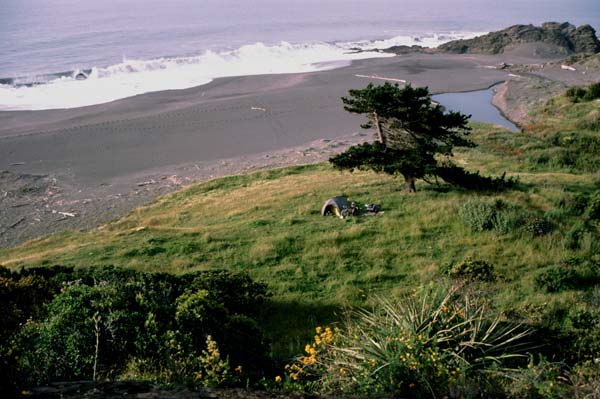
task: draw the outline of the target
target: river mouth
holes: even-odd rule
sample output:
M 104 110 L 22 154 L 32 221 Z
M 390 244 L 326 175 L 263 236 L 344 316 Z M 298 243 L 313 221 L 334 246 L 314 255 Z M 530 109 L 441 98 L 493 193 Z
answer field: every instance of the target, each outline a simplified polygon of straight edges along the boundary
M 475 91 L 454 93 L 445 93 L 431 96 L 433 100 L 441 104 L 449 111 L 457 111 L 471 116 L 471 121 L 483 122 L 498 125 L 504 127 L 509 130 L 515 132 L 521 131 L 515 124 L 503 116 L 499 110 L 492 104 L 492 99 L 494 95 L 494 87 L 487 88 L 489 89 Z

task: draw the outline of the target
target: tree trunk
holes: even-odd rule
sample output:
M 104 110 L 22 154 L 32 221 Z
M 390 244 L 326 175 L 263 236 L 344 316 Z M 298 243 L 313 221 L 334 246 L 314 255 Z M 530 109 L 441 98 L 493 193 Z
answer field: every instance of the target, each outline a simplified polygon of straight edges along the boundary
M 373 111 L 373 113 L 374 121 L 378 138 L 379 142 L 380 142 L 385 145 L 384 138 L 382 132 L 378 115 L 376 111 Z
M 415 184 L 416 178 L 412 176 L 404 175 L 403 176 L 405 181 L 404 186 L 404 188 L 405 192 L 410 193 L 415 193 L 416 191 Z

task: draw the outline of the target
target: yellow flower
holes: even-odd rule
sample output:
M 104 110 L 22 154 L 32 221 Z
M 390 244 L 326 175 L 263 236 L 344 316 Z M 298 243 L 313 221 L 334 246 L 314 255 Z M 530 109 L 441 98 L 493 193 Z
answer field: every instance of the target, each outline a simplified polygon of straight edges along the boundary
M 317 334 L 320 334 L 322 331 L 322 329 L 319 325 L 317 328 L 316 326 L 316 330 L 315 328 Z
M 235 369 L 236 372 L 241 373 L 242 371 L 242 366 L 240 365 L 238 365 Z
M 277 382 L 281 382 L 282 381 L 282 377 L 278 375 L 275 377 L 275 381 Z

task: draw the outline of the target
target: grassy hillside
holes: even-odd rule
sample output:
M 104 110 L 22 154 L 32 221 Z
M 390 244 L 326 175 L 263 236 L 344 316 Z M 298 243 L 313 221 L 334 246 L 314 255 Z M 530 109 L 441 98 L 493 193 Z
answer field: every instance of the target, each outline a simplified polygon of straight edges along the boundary
M 537 317 L 554 305 L 566 307 L 587 295 L 586 285 L 550 293 L 535 283 L 537 276 L 568 262 L 583 263 L 600 252 L 598 224 L 584 215 L 600 185 L 593 152 L 584 165 L 568 160 L 573 143 L 575 134 L 595 139 L 598 125 L 589 121 L 598 116 L 599 100 L 575 104 L 565 97 L 555 99 L 538 112 L 539 124 L 530 127 L 524 135 L 483 124 L 473 124 L 473 138 L 480 146 L 457 154 L 456 161 L 472 171 L 519 178 L 518 188 L 501 193 L 469 192 L 442 185 L 419 184 L 417 194 L 403 194 L 400 180 L 368 172 L 342 173 L 325 164 L 280 169 L 218 179 L 193 186 L 167 196 L 116 221 L 89 232 L 65 232 L 0 251 L 0 264 L 10 268 L 55 265 L 86 267 L 101 265 L 123 266 L 142 271 L 182 273 L 218 269 L 249 273 L 253 279 L 266 283 L 273 294 L 270 316 L 265 322 L 276 354 L 281 358 L 300 352 L 315 325 L 335 320 L 337 311 L 346 306 L 367 304 L 374 295 L 398 294 L 446 277 L 443 271 L 467 259 L 482 260 L 494 266 L 496 283 L 484 284 L 499 311 L 525 318 Z M 360 203 L 380 203 L 384 212 L 377 216 L 363 216 L 344 220 L 320 217 L 320 207 L 327 198 L 342 194 Z M 481 218 L 490 217 L 486 212 L 496 212 L 493 226 L 482 227 Z
M 0 251 L 0 303 L 4 317 L 0 333 L 0 370 L 10 377 L 0 385 L 13 390 L 55 380 L 95 378 L 97 360 L 101 379 L 142 379 L 193 386 L 231 385 L 356 395 L 395 394 L 402 397 L 430 397 L 435 388 L 440 396 L 465 397 L 565 397 L 598 395 L 600 358 L 600 109 L 600 87 L 571 91 L 548 102 L 530 116 L 534 122 L 520 134 L 484 124 L 473 124 L 472 138 L 479 146 L 456 153 L 453 161 L 470 171 L 519 180 L 511 189 L 499 192 L 474 192 L 442 184 L 418 183 L 416 195 L 403 193 L 401 179 L 367 172 L 342 173 L 325 164 L 285 168 L 217 179 L 173 193 L 116 221 L 87 232 L 68 231 Z M 375 202 L 382 206 L 382 214 L 341 219 L 319 215 L 324 200 L 342 194 L 361 204 Z M 342 321 L 342 313 L 347 307 L 364 309 Z M 341 321 L 339 329 L 318 327 L 330 325 Z

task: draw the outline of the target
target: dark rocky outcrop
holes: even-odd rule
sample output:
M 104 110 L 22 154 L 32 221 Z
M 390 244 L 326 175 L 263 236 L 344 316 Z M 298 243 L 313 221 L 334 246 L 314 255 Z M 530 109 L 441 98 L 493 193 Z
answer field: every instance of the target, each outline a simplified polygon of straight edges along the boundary
M 393 46 L 382 50 L 387 53 L 391 53 L 399 55 L 405 54 L 422 53 L 432 53 L 436 50 L 418 45 L 406 46 L 408 45 L 399 45 Z
M 600 53 L 600 43 L 594 29 L 589 25 L 584 25 L 577 27 L 569 23 L 546 22 L 540 28 L 532 25 L 515 25 L 508 28 L 471 39 L 451 41 L 438 47 L 437 52 L 460 53 L 501 54 L 529 43 L 537 43 L 544 44 L 546 52 L 551 46 L 557 55 L 566 55 L 578 53 Z

